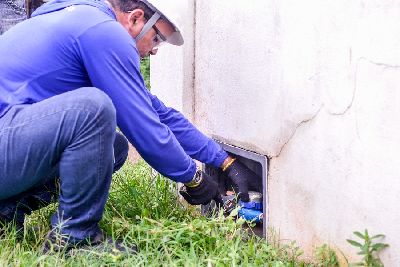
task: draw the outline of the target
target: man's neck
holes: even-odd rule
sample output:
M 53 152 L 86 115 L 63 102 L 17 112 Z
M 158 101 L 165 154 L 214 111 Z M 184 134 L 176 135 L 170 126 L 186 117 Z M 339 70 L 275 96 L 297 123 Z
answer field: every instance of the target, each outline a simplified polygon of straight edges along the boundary
M 108 4 L 115 14 L 118 22 L 122 24 L 122 26 L 128 25 L 128 17 L 129 17 L 127 13 L 123 12 L 122 12 L 116 8 L 114 8 L 110 2 L 106 0 L 105 2 Z

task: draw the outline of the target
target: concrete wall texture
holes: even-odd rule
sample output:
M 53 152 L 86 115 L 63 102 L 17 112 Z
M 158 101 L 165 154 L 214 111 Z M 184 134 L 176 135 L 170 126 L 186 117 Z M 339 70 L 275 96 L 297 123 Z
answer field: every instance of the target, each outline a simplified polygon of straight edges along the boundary
M 400 33 L 400 2 L 389 0 L 310 0 L 306 1 L 286 0 L 220 0 L 216 1 L 170 0 L 172 4 L 180 7 L 186 45 L 182 47 L 163 47 L 152 61 L 152 90 L 166 103 L 182 111 L 204 132 L 216 139 L 269 156 L 268 186 L 269 224 L 280 233 L 280 238 L 294 240 L 310 255 L 314 247 L 326 242 L 341 250 L 353 260 L 359 259 L 355 254 L 356 250 L 346 242 L 345 238 L 353 238 L 352 231 L 367 229 L 373 234 L 382 233 L 386 235 L 384 242 L 391 244 L 381 255 L 386 266 L 400 266 L 400 158 L 398 154 L 400 147 Z

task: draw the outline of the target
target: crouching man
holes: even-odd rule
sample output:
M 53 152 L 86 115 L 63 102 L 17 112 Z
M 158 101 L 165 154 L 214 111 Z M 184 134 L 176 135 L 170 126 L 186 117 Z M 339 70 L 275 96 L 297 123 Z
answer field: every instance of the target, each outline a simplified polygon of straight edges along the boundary
M 219 145 L 196 129 L 180 112 L 166 106 L 154 95 L 147 90 L 140 72 L 140 58 L 156 54 L 158 46 L 164 42 L 176 45 L 183 45 L 183 39 L 178 27 L 168 16 L 169 1 L 159 1 L 157 8 L 146 0 L 52 0 L 43 5 L 34 12 L 31 18 L 15 26 L 0 37 L 0 218 L 3 223 L 14 222 L 21 230 L 26 215 L 58 198 L 59 204 L 58 210 L 51 218 L 52 228 L 44 245 L 45 251 L 53 246 L 57 235 L 62 234 L 64 241 L 59 249 L 67 249 L 78 246 L 97 245 L 109 241 L 99 228 L 98 223 L 102 217 L 109 190 L 112 174 L 122 166 L 127 156 L 128 140 L 148 163 L 159 172 L 172 180 L 186 184 L 186 189 L 182 194 L 190 204 L 206 204 L 218 194 L 217 182 L 197 169 L 193 158 L 224 170 L 237 186 L 244 201 L 248 198 L 248 189 L 257 186 L 258 181 L 254 174 L 224 151 Z M 60 179 L 60 194 L 55 187 L 55 177 Z M 125 135 L 115 133 L 117 125 Z

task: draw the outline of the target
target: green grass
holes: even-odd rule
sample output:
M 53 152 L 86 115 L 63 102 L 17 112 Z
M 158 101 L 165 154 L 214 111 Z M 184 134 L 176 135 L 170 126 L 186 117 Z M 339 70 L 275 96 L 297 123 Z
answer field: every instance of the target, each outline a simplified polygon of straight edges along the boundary
M 151 88 L 150 81 L 150 57 L 147 57 L 143 59 L 142 58 L 141 63 L 140 70 L 143 77 L 145 81 L 146 86 L 149 90 Z
M 127 245 L 134 243 L 138 245 L 140 252 L 136 255 L 128 255 L 97 251 L 75 251 L 70 258 L 60 253 L 48 255 L 41 255 L 40 248 L 46 233 L 49 229 L 48 217 L 56 209 L 55 205 L 43 209 L 30 216 L 26 222 L 26 230 L 22 242 L 17 242 L 12 228 L 7 230 L 6 236 L 0 240 L 0 266 L 179 266 L 305 266 L 298 258 L 301 252 L 294 244 L 282 246 L 277 242 L 268 243 L 264 240 L 250 234 L 242 227 L 245 222 L 241 220 L 236 221 L 231 217 L 225 218 L 221 215 L 211 219 L 201 216 L 195 208 L 185 206 L 178 201 L 175 184 L 153 172 L 147 164 L 141 162 L 135 165 L 128 163 L 114 176 L 110 193 L 101 227 L 109 234 L 117 238 L 123 239 Z

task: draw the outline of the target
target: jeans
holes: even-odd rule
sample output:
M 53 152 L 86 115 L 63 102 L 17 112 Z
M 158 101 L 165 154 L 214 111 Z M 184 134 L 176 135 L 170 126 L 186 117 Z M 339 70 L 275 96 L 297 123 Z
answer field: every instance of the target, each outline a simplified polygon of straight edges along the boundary
M 23 222 L 24 216 L 32 211 L 48 204 L 55 200 L 58 194 L 55 177 L 59 177 L 59 206 L 57 212 L 51 216 L 52 227 L 59 229 L 65 234 L 78 241 L 96 236 L 100 231 L 98 223 L 102 217 L 110 186 L 112 173 L 120 168 L 126 160 L 128 152 L 128 142 L 121 134 L 116 134 L 116 115 L 114 106 L 108 96 L 98 89 L 89 87 L 79 89 L 55 96 L 34 104 L 18 105 L 9 110 L 0 120 L 0 216 L 7 219 L 13 218 Z

